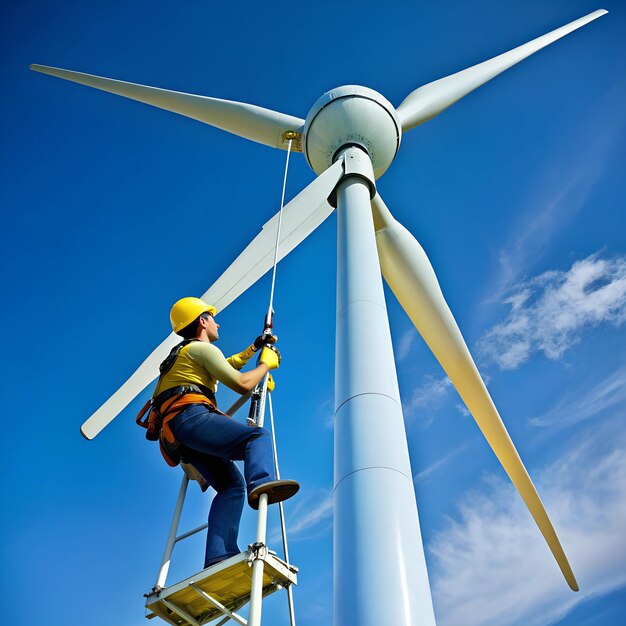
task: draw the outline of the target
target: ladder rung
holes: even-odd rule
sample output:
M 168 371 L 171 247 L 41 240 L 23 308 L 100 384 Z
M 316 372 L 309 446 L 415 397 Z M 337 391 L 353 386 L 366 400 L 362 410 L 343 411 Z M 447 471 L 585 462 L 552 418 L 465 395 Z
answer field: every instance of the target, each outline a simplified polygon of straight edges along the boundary
M 208 524 L 206 523 L 202 525 L 185 533 L 181 534 L 181 535 L 176 537 L 175 542 L 178 542 L 191 536 L 208 528 Z

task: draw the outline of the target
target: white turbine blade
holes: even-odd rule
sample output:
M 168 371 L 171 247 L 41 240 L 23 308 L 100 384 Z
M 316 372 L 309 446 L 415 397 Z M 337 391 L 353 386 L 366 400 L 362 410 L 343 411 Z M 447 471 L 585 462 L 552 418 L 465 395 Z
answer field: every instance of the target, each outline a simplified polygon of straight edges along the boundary
M 343 175 L 343 160 L 339 160 L 319 176 L 291 201 L 284 207 L 281 228 L 281 238 L 278 250 L 278 260 L 282 259 L 312 232 L 332 213 L 333 209 L 328 203 L 327 199 Z M 261 232 L 244 250 L 202 297 L 206 301 L 211 303 L 219 311 L 223 309 L 251 286 L 273 266 L 274 253 L 279 214 L 275 214 L 263 227 Z
M 186 116 L 248 139 L 270 146 L 285 149 L 288 143 L 283 133 L 296 130 L 304 126 L 304 120 L 250 104 L 184 93 L 126 82 L 73 71 L 34 64 L 30 66 L 32 70 L 88 86 L 135 100 Z M 292 146 L 293 150 L 300 149 Z
M 278 260 L 282 259 L 322 223 L 334 210 L 326 201 L 343 175 L 343 160 L 339 160 L 324 172 L 283 208 L 280 243 L 278 253 Z M 278 218 L 277 214 L 264 225 L 262 230 L 212 286 L 202 295 L 203 299 L 221 311 L 251 286 L 273 266 Z M 82 434 L 88 439 L 92 439 L 106 426 L 146 387 L 157 377 L 159 364 L 163 361 L 180 338 L 172 332 L 150 355 L 131 376 L 81 427 Z
M 106 426 L 140 393 L 158 376 L 159 366 L 174 346 L 182 340 L 179 336 L 171 333 L 149 356 L 121 387 L 96 411 L 81 425 L 81 433 L 86 439 L 91 440 Z
M 406 228 L 395 220 L 378 194 L 372 202 L 378 251 L 383 275 L 396 297 L 454 385 L 536 522 L 569 585 L 574 591 L 578 591 L 578 585 L 555 531 L 536 490 L 527 472 L 478 371 L 456 322 L 444 298 L 433 269 L 422 247 Z
M 509 51 L 477 65 L 425 85 L 413 91 L 397 108 L 397 113 L 404 132 L 431 119 L 465 96 L 522 60 L 584 25 L 607 13 L 603 8 Z

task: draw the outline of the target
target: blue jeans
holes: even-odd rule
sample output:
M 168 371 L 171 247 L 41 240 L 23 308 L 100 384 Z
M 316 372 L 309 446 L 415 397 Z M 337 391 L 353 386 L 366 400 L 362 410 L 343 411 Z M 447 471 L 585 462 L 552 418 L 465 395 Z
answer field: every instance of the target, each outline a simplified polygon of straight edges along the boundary
M 168 424 L 177 440 L 183 444 L 183 459 L 193 465 L 216 491 L 209 514 L 204 568 L 240 552 L 237 541 L 241 516 L 245 499 L 245 485 L 249 492 L 256 487 L 274 479 L 271 436 L 266 429 L 246 426 L 228 417 L 210 410 L 204 405 L 192 405 L 175 416 Z M 244 460 L 245 483 L 235 464 L 234 460 Z

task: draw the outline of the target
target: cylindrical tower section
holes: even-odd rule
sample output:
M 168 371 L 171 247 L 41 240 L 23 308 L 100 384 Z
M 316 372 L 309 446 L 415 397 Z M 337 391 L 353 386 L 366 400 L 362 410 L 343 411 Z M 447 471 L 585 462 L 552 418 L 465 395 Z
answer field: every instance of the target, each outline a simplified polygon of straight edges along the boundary
M 335 395 L 334 558 L 334 626 L 379 626 L 384 623 L 399 626 L 434 626 L 435 622 L 414 492 L 407 444 L 370 205 L 370 188 L 363 178 L 350 176 L 343 179 L 337 190 L 338 236 L 337 312 Z

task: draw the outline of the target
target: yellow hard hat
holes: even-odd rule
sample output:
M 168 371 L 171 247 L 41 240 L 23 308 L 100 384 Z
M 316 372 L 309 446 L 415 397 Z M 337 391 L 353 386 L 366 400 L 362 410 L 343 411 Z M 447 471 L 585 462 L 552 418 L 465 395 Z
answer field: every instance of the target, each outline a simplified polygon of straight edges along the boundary
M 207 312 L 214 316 L 217 313 L 216 309 L 199 298 L 193 297 L 186 297 L 177 301 L 173 306 L 170 312 L 170 319 L 173 331 L 176 333 L 190 324 L 202 314 Z

